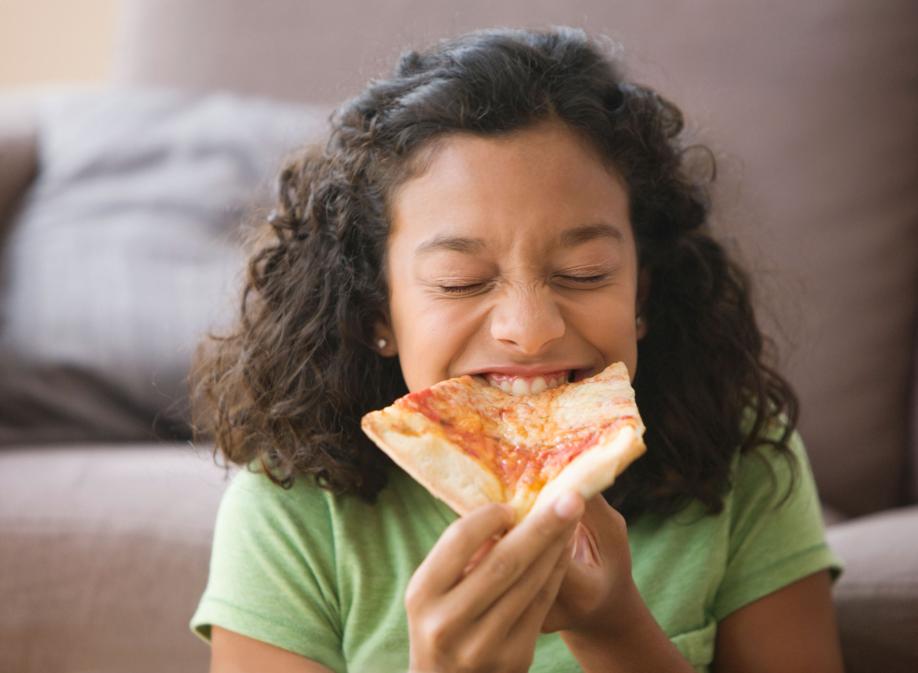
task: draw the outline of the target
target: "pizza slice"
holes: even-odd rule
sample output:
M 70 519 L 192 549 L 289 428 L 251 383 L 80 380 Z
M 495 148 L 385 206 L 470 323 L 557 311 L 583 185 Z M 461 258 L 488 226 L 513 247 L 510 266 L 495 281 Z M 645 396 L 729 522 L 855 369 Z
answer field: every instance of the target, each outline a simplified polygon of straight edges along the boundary
M 590 378 L 524 396 L 514 396 L 476 376 L 463 376 L 443 381 L 427 389 L 408 394 L 386 408 L 366 414 L 361 421 L 364 432 L 405 471 L 461 515 L 487 502 L 508 503 L 516 512 L 518 521 L 541 502 L 551 502 L 564 491 L 577 490 L 587 499 L 609 487 L 618 475 L 645 450 L 642 437 L 644 431 L 625 364 L 618 362 Z

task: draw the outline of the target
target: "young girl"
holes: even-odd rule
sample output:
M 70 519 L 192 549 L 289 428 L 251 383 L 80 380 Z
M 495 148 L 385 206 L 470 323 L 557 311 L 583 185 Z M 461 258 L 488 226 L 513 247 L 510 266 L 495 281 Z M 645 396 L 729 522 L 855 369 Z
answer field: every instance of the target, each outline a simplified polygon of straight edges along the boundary
M 744 274 L 710 235 L 705 185 L 688 170 L 680 110 L 649 89 L 624 80 L 620 65 L 578 30 L 545 31 L 481 31 L 402 58 L 392 79 L 376 82 L 336 113 L 327 147 L 310 150 L 282 170 L 277 204 L 249 268 L 238 329 L 220 341 L 201 369 L 200 388 L 210 401 L 217 447 L 243 469 L 227 490 L 217 518 L 210 579 L 191 626 L 212 644 L 212 671 L 293 672 L 608 671 L 841 672 L 829 583 L 841 568 L 825 544 L 814 483 L 795 426 L 798 405 L 786 381 L 766 364 Z M 518 383 L 517 390 L 588 377 L 619 360 L 628 365 L 646 429 L 647 452 L 606 493 L 587 502 L 570 493 L 513 528 L 505 506 L 488 505 L 460 518 L 392 464 L 359 430 L 361 415 L 442 380 L 465 374 Z

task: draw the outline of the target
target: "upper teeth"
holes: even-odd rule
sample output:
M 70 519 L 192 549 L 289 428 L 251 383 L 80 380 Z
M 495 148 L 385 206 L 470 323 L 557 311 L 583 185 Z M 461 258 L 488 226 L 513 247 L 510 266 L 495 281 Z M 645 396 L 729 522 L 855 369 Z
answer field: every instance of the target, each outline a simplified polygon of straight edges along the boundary
M 488 374 L 486 377 L 490 385 L 497 387 L 507 393 L 515 396 L 532 395 L 540 393 L 547 389 L 557 387 L 567 382 L 567 373 L 563 372 L 544 376 L 526 377 Z

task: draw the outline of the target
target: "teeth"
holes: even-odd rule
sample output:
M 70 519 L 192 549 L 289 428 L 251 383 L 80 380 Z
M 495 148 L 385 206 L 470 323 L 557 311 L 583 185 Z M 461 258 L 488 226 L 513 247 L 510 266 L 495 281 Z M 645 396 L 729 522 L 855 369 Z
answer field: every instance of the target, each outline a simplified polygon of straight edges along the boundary
M 567 382 L 567 373 L 562 373 L 546 377 L 542 376 L 537 376 L 533 378 L 496 376 L 490 375 L 486 377 L 490 385 L 500 388 L 503 392 L 516 396 L 533 395 L 538 394 L 548 389 L 560 386 Z

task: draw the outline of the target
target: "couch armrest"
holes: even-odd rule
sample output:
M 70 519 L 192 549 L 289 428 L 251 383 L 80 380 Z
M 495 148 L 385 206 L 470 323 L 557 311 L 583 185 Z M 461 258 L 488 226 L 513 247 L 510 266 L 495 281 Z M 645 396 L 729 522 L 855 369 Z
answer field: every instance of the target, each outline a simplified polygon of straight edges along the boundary
M 37 121 L 35 97 L 27 93 L 0 93 L 0 238 L 4 235 L 15 206 L 34 178 L 38 169 Z
M 910 506 L 850 520 L 827 528 L 830 546 L 843 558 L 846 567 L 834 590 L 834 595 L 847 673 L 912 673 L 918 670 L 918 650 L 915 646 L 915 637 L 918 632 L 918 506 Z

